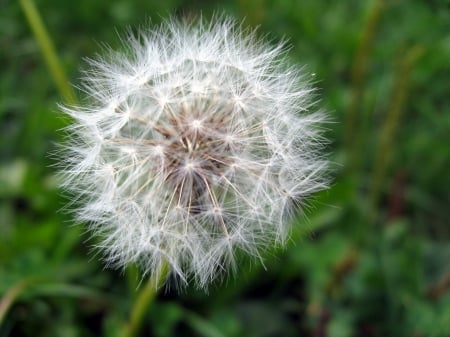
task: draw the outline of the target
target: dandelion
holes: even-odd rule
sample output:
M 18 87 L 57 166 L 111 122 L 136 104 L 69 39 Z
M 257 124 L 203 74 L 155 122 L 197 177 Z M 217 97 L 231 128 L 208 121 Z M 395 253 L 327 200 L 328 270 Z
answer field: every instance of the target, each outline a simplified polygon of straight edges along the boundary
M 186 283 L 193 279 L 202 288 L 225 271 L 236 266 L 235 255 L 238 250 L 259 258 L 265 248 L 285 241 L 289 232 L 292 215 L 308 195 L 325 187 L 324 171 L 325 163 L 319 152 L 322 141 L 318 126 L 324 115 L 313 111 L 312 88 L 296 67 L 289 66 L 283 44 L 274 46 L 256 37 L 255 32 L 241 28 L 230 19 L 216 18 L 214 23 L 208 24 L 201 20 L 190 25 L 170 20 L 154 30 L 126 37 L 126 51 L 108 53 L 107 57 L 89 61 L 90 65 L 83 87 L 88 96 L 83 106 L 62 108 L 75 122 L 67 128 L 69 138 L 64 148 L 63 174 L 65 187 L 75 196 L 75 210 L 78 220 L 88 222 L 93 233 L 101 238 L 100 246 L 108 264 L 121 267 L 134 262 L 146 273 L 157 272 L 165 262 L 176 279 Z

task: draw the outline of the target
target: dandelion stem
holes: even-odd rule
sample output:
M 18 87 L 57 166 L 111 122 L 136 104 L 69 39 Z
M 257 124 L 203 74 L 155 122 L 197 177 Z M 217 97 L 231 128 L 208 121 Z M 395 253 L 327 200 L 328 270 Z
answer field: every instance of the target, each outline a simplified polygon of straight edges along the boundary
M 37 9 L 33 1 L 31 0 L 20 0 L 20 4 L 32 31 L 39 45 L 45 61 L 49 69 L 55 83 L 61 95 L 66 101 L 68 103 L 74 103 L 76 99 L 73 91 L 69 84 L 69 82 L 61 64 L 60 60 L 57 55 L 52 41 Z
M 136 298 L 130 317 L 128 324 L 126 325 L 122 335 L 122 337 L 130 337 L 137 336 L 143 320 L 149 306 L 155 297 L 160 287 L 164 282 L 168 275 L 169 269 L 167 261 L 163 261 L 160 266 L 159 270 L 156 270 L 152 275 L 145 286 L 141 291 Z

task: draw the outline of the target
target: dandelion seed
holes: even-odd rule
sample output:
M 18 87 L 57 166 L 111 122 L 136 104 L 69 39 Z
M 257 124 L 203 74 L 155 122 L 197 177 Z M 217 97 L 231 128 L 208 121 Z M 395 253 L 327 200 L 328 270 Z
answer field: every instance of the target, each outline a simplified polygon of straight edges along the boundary
M 254 33 L 240 28 L 231 20 L 216 17 L 214 24 L 199 23 L 189 26 L 169 20 L 153 31 L 144 31 L 137 37 L 129 36 L 125 53 L 110 52 L 109 57 L 92 61 L 83 86 L 91 102 L 83 106 L 62 108 L 75 122 L 67 128 L 69 139 L 64 148 L 63 174 L 65 188 L 72 192 L 79 204 L 75 211 L 79 220 L 89 222 L 92 231 L 103 239 L 101 246 L 108 264 L 119 266 L 136 263 L 147 273 L 157 270 L 163 261 L 167 262 L 173 275 L 184 282 L 194 279 L 199 287 L 204 287 L 224 271 L 235 266 L 234 254 L 240 249 L 258 258 L 264 249 L 278 241 L 284 242 L 289 232 L 291 215 L 295 210 L 294 205 L 303 204 L 306 196 L 327 186 L 323 173 L 325 165 L 319 152 L 322 141 L 318 126 L 324 117 L 321 113 L 308 112 L 313 108 L 310 85 L 294 66 L 289 68 L 283 45 L 273 46 L 257 38 Z

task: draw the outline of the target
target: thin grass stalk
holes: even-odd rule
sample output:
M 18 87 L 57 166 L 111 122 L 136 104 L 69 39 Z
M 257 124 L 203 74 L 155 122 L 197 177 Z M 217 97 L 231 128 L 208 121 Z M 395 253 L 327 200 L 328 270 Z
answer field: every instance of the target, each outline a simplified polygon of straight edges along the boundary
M 0 329 L 1 327 L 3 322 L 9 310 L 17 299 L 32 282 L 31 280 L 24 280 L 12 286 L 4 295 L 0 300 Z
M 351 95 L 349 108 L 344 126 L 344 145 L 347 152 L 349 165 L 348 166 L 351 172 L 357 171 L 358 165 L 358 160 L 361 141 L 362 141 L 359 125 L 361 120 L 361 108 L 364 92 L 364 82 L 369 64 L 371 54 L 378 25 L 385 6 L 384 0 L 375 0 L 375 2 L 370 10 L 366 23 L 364 27 L 359 45 L 353 65 L 351 76 Z
M 36 40 L 38 43 L 46 63 L 57 88 L 61 95 L 67 103 L 76 103 L 76 97 L 72 88 L 70 85 L 62 64 L 55 50 L 54 45 L 37 9 L 33 1 L 31 0 L 19 0 L 20 4 Z
M 410 81 L 411 71 L 418 60 L 424 51 L 422 46 L 416 45 L 408 50 L 405 55 L 397 70 L 394 82 L 394 90 L 391 102 L 387 115 L 386 120 L 382 128 L 374 163 L 374 170 L 372 174 L 370 191 L 369 190 L 372 209 L 375 209 L 379 199 L 381 190 L 386 174 L 389 162 L 395 149 L 395 134 L 397 130 L 404 112 L 404 106 L 407 99 L 408 93 L 410 86 Z

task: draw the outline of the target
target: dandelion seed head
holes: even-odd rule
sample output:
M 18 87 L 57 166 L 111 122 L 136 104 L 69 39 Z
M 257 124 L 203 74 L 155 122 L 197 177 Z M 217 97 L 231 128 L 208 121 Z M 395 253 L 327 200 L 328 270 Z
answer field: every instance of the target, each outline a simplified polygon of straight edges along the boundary
M 86 105 L 62 108 L 75 122 L 67 128 L 69 139 L 64 148 L 65 157 L 63 164 L 64 187 L 72 192 L 79 204 L 75 210 L 79 220 L 89 222 L 93 232 L 102 238 L 101 247 L 108 265 L 123 267 L 130 263 L 138 263 L 146 274 L 156 271 L 163 261 L 167 262 L 173 275 L 184 283 L 193 280 L 202 288 L 225 271 L 236 267 L 234 256 L 240 250 L 257 257 L 274 242 L 286 239 L 295 205 L 301 205 L 309 194 L 326 187 L 324 172 L 326 164 L 319 152 L 322 142 L 319 126 L 325 115 L 314 111 L 311 87 L 297 68 L 289 66 L 283 45 L 273 45 L 256 37 L 255 33 L 242 28 L 229 19 L 216 17 L 214 23 L 199 22 L 189 25 L 170 20 L 159 27 L 127 38 L 124 52 L 110 52 L 107 57 L 92 60 L 83 85 L 89 99 Z

